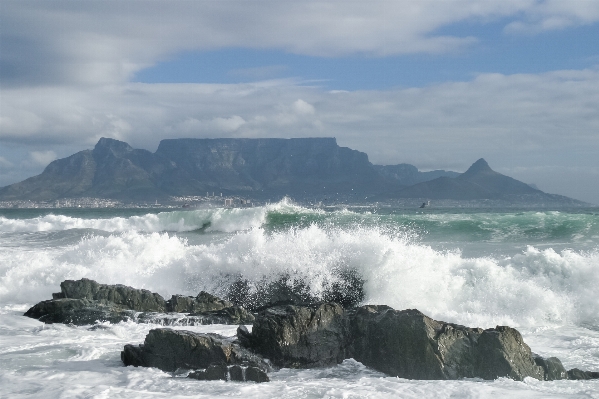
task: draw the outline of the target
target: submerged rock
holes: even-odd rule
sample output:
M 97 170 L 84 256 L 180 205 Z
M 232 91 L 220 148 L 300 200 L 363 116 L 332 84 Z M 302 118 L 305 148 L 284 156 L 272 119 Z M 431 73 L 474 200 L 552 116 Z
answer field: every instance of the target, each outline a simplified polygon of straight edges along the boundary
M 585 371 L 583 371 L 577 368 L 572 369 L 567 371 L 568 379 L 575 380 L 582 380 L 599 379 L 599 372 Z
M 205 312 L 188 314 L 176 313 L 163 313 L 147 312 L 136 314 L 132 320 L 139 323 L 150 324 L 158 324 L 164 326 L 192 326 L 199 325 L 222 324 L 234 325 L 245 324 L 252 324 L 255 318 L 253 314 L 242 308 L 234 306 L 216 311 L 209 311 Z
M 203 370 L 197 370 L 192 372 L 187 376 L 190 378 L 200 380 L 219 380 L 245 382 L 249 382 L 249 381 L 261 383 L 262 382 L 269 382 L 270 380 L 266 372 L 257 367 L 251 366 L 244 368 L 238 365 L 229 366 L 222 364 L 214 364 Z

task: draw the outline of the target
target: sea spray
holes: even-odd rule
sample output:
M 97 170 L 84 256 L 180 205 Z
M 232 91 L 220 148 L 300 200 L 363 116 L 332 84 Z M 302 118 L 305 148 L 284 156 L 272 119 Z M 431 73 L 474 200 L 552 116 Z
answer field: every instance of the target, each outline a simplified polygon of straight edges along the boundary
M 341 282 L 339 270 L 355 271 L 364 281 L 364 303 L 386 304 L 398 309 L 417 308 L 432 317 L 464 324 L 486 327 L 502 324 L 521 326 L 560 324 L 571 322 L 597 324 L 598 304 L 592 293 L 599 284 L 598 252 L 579 253 L 572 251 L 539 250 L 533 247 L 514 257 L 498 257 L 464 258 L 458 251 L 440 251 L 397 234 L 392 235 L 374 228 L 324 228 L 314 224 L 307 228 L 270 232 L 256 228 L 225 237 L 219 242 L 191 245 L 183 238 L 166 233 L 150 233 L 126 232 L 107 236 L 89 235 L 75 245 L 27 252 L 12 250 L 1 253 L 0 301 L 32 303 L 47 298 L 62 280 L 85 277 L 109 284 L 119 283 L 152 290 L 166 296 L 176 293 L 194 295 L 203 289 L 224 296 L 232 283 L 240 277 L 249 282 L 251 289 L 258 290 L 267 282 L 286 277 L 291 285 L 301 283 L 309 288 L 311 295 L 322 298 L 332 284 Z

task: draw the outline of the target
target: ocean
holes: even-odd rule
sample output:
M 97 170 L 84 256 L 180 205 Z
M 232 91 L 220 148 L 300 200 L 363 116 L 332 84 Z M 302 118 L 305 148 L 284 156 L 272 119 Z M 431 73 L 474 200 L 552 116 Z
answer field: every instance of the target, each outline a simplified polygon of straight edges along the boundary
M 128 322 L 98 326 L 47 325 L 21 315 L 33 304 L 51 297 L 64 279 L 89 278 L 105 284 L 122 284 L 150 290 L 168 299 L 173 294 L 195 295 L 202 290 L 225 296 L 228 284 L 242 276 L 257 290 L 266 282 L 286 276 L 290 282 L 304 283 L 317 298 L 347 270 L 355 271 L 364 281 L 364 304 L 386 304 L 397 309 L 415 308 L 435 319 L 483 328 L 507 325 L 517 328 L 533 351 L 545 357 L 558 356 L 566 368 L 599 371 L 599 208 L 562 209 L 558 211 L 522 209 L 430 208 L 421 209 L 379 206 L 307 208 L 285 199 L 278 203 L 249 208 L 162 209 L 0 209 L 0 398 L 213 398 L 220 397 L 267 398 L 599 398 L 599 380 L 542 382 L 532 379 L 518 382 L 503 378 L 495 380 L 419 381 L 386 376 L 350 359 L 335 367 L 305 370 L 284 369 L 270 373 L 271 382 L 263 384 L 192 380 L 150 368 L 123 367 L 119 354 L 126 343 L 140 344 L 153 326 Z M 233 336 L 237 326 L 211 325 L 175 328 Z

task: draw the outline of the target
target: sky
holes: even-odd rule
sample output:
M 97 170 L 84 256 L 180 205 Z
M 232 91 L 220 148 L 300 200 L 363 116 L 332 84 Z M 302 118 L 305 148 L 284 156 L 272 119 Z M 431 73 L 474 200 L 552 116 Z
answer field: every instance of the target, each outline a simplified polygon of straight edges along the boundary
M 123 140 L 135 147 L 155 151 L 161 139 L 189 137 L 196 138 L 335 137 L 339 145 L 366 152 L 374 164 L 411 163 L 423 171 L 441 169 L 463 172 L 479 158 L 485 158 L 493 169 L 542 189 L 599 205 L 599 0 L 503 0 L 233 1 L 137 1 L 0 0 L 0 187 L 40 174 L 50 161 L 93 147 L 102 136 Z

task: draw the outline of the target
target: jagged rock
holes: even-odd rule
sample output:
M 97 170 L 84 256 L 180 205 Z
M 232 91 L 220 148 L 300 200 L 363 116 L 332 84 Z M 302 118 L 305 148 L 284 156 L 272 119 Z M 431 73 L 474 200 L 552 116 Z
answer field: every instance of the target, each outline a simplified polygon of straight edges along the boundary
M 206 292 L 202 291 L 196 297 L 177 295 L 173 295 L 171 299 L 166 304 L 166 310 L 170 312 L 195 313 L 201 313 L 205 312 L 216 311 L 233 306 L 232 303 L 221 299 Z
M 61 283 L 61 292 L 53 294 L 53 300 L 40 302 L 29 310 L 25 315 L 49 323 L 71 323 L 79 325 L 92 324 L 96 321 L 108 321 L 114 323 L 127 320 L 132 320 L 143 323 L 154 323 L 164 325 L 244 324 L 251 324 L 254 320 L 254 315 L 245 309 L 205 292 L 201 292 L 195 297 L 190 297 L 175 295 L 166 303 L 160 295 L 143 289 L 136 289 L 121 285 L 109 285 L 101 284 L 89 279 L 84 278 L 80 280 L 66 280 Z M 171 313 L 162 313 L 166 310 L 181 312 L 194 312 L 187 316 Z
M 308 307 L 303 307 L 291 305 L 273 307 L 260 312 L 254 322 L 251 335 L 246 334 L 246 330 L 242 328 L 239 338 L 241 342 L 248 343 L 258 353 L 268 358 L 276 365 L 283 367 L 303 368 L 329 366 L 339 363 L 348 357 L 347 349 L 348 327 L 347 320 L 344 314 L 344 309 L 337 303 L 327 303 Z
M 558 358 L 554 357 L 544 358 L 535 354 L 533 354 L 534 359 L 536 364 L 542 367 L 544 371 L 544 380 L 549 381 L 555 380 L 568 379 L 568 374 L 561 362 Z
M 186 331 L 174 330 L 166 328 L 152 329 L 147 335 L 143 345 L 126 345 L 121 353 L 121 359 L 126 366 L 131 365 L 136 366 L 153 367 L 172 372 L 178 369 L 205 369 L 212 365 L 224 364 L 229 365 L 250 365 L 267 371 L 271 368 L 262 358 L 241 347 L 236 343 L 216 334 L 203 334 Z
M 63 298 L 43 301 L 35 305 L 23 315 L 37 319 L 45 323 L 59 323 L 79 325 L 84 325 L 93 324 L 99 322 L 107 322 L 116 323 L 132 319 L 136 315 L 134 311 L 125 309 L 110 303 L 106 303 L 85 299 L 79 299 Z
M 567 371 L 568 379 L 573 380 L 580 380 L 599 379 L 599 372 L 583 371 L 577 368 L 572 369 Z
M 78 280 L 66 280 L 61 283 L 61 294 L 53 294 L 54 298 L 60 296 L 64 298 L 84 299 L 110 302 L 114 304 L 119 305 L 123 308 L 144 312 L 164 312 L 166 309 L 166 303 L 162 296 L 144 289 L 137 289 L 119 284 L 113 285 L 100 284 L 95 281 L 85 278 Z
M 251 335 L 243 325 L 237 332 L 239 342 L 271 360 L 275 364 L 282 367 L 315 367 L 336 364 L 351 356 L 365 365 L 394 376 L 413 379 L 444 379 L 475 378 L 492 379 L 504 377 L 520 380 L 528 376 L 544 380 L 544 369 L 536 364 L 529 347 L 523 341 L 518 331 L 509 327 L 498 327 L 486 330 L 437 321 L 426 316 L 417 310 L 398 311 L 386 306 L 366 306 L 346 311 L 339 304 L 329 303 L 310 307 L 292 306 L 277 306 L 258 313 Z
M 529 347 L 525 344 L 521 335 L 517 330 L 507 326 L 498 326 L 494 329 L 488 329 L 483 331 L 478 340 L 477 351 L 477 365 L 475 376 L 485 379 L 495 379 L 499 377 L 508 377 L 518 381 L 522 380 L 527 376 L 542 380 L 544 379 L 544 372 L 543 368 L 537 365 L 533 358 Z
M 413 379 L 457 379 L 467 377 L 477 377 L 485 379 L 504 377 L 520 380 L 527 376 L 543 380 L 543 369 L 535 364 L 529 347 L 524 343 L 520 334 L 514 329 L 506 327 L 484 330 L 436 321 L 413 309 L 398 311 L 386 306 L 364 306 L 349 314 L 351 333 L 351 347 L 353 358 L 370 367 L 394 376 Z

